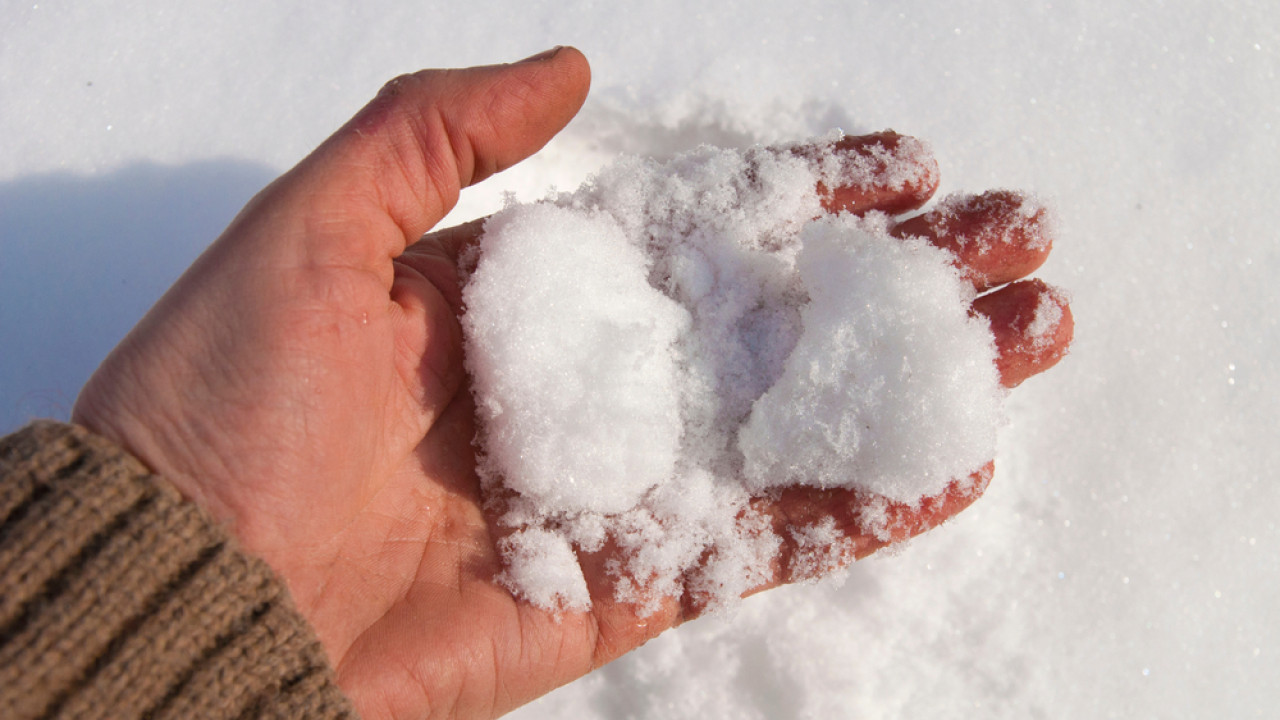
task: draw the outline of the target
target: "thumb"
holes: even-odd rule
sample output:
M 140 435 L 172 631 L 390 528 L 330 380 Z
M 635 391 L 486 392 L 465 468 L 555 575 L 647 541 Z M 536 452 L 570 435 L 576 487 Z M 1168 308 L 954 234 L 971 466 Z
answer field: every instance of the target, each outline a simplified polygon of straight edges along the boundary
M 584 103 L 590 83 L 590 70 L 585 57 L 573 47 L 559 47 L 517 63 L 452 70 L 426 70 L 396 78 L 385 85 L 376 97 L 292 171 L 293 188 L 344 217 L 330 219 L 368 224 L 379 219 L 394 223 L 400 233 L 368 233 L 363 236 L 389 246 L 348 249 L 386 258 L 397 256 L 441 219 L 456 203 L 460 190 L 510 166 L 536 152 L 567 124 Z

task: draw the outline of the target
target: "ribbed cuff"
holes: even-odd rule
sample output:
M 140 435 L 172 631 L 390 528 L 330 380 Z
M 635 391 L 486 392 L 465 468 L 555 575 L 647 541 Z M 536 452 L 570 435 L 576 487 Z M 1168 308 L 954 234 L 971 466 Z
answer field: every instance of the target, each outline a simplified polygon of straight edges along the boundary
M 263 561 L 240 552 L 210 517 L 152 474 L 142 464 L 107 441 L 75 426 L 41 421 L 0 440 L 0 717 L 151 718 L 355 718 L 355 712 L 336 686 L 324 652 L 309 626 L 293 607 L 282 584 Z

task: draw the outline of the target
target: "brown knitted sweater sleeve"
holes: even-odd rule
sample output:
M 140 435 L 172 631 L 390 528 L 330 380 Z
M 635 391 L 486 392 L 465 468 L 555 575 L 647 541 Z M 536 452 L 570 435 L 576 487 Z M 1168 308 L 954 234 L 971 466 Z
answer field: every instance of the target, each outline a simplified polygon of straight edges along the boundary
M 355 718 L 348 701 L 337 688 L 324 653 L 309 626 L 292 606 L 283 585 L 263 562 L 237 550 L 224 531 L 136 460 L 105 440 L 74 426 L 42 421 L 0 440 L 0 718 Z

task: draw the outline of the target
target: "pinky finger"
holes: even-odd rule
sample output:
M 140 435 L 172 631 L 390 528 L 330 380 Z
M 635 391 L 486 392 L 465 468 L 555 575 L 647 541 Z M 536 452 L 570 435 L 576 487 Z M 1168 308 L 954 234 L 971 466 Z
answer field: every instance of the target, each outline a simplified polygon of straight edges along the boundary
M 1003 386 L 1013 388 L 1028 378 L 1052 367 L 1065 356 L 1073 336 L 1074 320 L 1065 295 L 1060 291 L 1037 279 L 1016 282 L 976 299 L 972 307 L 975 312 L 987 318 L 994 336 L 997 350 L 997 365 Z

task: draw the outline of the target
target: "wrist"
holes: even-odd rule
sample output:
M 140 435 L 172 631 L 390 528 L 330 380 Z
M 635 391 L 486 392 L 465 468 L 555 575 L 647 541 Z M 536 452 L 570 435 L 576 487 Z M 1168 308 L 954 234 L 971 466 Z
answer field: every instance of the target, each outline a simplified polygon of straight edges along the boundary
M 120 708 L 152 708 L 199 716 L 234 717 L 255 702 L 284 707 L 303 700 L 293 690 L 315 691 L 321 716 L 335 716 L 350 709 L 332 681 L 332 672 L 314 633 L 293 607 L 284 586 L 264 562 L 240 551 L 218 524 L 122 449 L 80 427 L 42 421 L 0 441 L 0 581 L 7 590 L 0 602 L 0 626 L 6 627 L 5 642 L 0 642 L 0 715 L 58 712 L 85 717 L 109 716 Z M 12 697 L 3 688 L 23 688 Z

